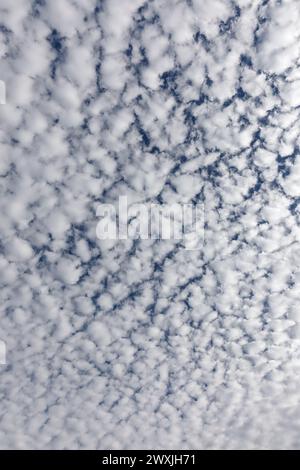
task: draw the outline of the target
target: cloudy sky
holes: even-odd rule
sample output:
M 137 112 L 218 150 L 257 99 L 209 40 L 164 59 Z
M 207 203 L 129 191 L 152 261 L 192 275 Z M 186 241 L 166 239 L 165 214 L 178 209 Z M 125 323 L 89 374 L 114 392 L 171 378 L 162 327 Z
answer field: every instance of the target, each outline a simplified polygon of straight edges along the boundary
M 0 104 L 0 171 L 1 175 L 0 262 L 1 311 L 0 338 L 6 346 L 6 364 L 0 365 L 0 449 L 179 449 L 300 448 L 300 29 L 300 4 L 299 0 L 7 0 L 0 0 L 0 79 L 6 84 L 6 104 Z M 125 194 L 131 202 L 173 203 L 178 202 L 201 203 L 205 208 L 205 241 L 200 250 L 186 251 L 172 240 L 99 240 L 96 235 L 98 205 L 105 203 L 115 204 Z

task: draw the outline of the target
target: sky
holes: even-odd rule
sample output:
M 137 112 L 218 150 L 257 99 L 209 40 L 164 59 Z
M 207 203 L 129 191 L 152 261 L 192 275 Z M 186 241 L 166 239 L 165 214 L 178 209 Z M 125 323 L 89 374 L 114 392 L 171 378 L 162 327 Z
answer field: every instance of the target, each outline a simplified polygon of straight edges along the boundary
M 0 364 L 0 449 L 300 449 L 300 441 L 300 103 L 300 1 L 291 0 L 0 0 L 0 80 L 6 84 L 6 103 L 0 105 L 0 299 L 0 339 L 6 348 L 6 364 Z M 165 204 L 182 203 L 202 204 L 205 215 L 204 244 L 195 251 L 184 250 L 175 240 L 149 239 L 101 240 L 96 236 L 97 206 L 116 203 L 122 195 L 131 203 Z

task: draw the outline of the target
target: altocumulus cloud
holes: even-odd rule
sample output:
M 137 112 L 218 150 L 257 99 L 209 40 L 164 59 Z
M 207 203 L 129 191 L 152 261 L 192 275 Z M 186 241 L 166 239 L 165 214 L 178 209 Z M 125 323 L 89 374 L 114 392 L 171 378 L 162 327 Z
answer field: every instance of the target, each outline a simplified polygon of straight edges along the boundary
M 0 0 L 0 35 L 1 79 L 6 83 L 6 103 L 0 106 L 1 241 L 0 262 L 1 303 L 0 338 L 6 344 L 6 364 L 0 364 L 1 384 L 0 443 L 1 449 L 214 448 L 298 448 L 300 428 L 300 254 L 299 201 L 300 161 L 299 118 L 300 96 L 300 3 L 296 0 L 152 0 L 62 0 L 56 1 Z M 115 204 L 123 194 L 133 203 L 202 203 L 205 208 L 205 242 L 201 250 L 191 252 L 180 249 L 174 240 L 99 240 L 96 236 L 96 208 L 101 203 Z

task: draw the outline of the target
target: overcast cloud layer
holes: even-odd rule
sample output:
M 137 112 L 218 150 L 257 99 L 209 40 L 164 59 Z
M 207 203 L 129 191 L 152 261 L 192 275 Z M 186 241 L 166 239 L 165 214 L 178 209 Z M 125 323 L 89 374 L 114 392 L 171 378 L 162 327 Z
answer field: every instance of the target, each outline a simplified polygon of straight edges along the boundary
M 50 0 L 0 0 L 0 79 L 6 83 L 6 104 L 0 106 L 1 175 L 0 262 L 1 304 L 0 337 L 7 345 L 7 365 L 0 365 L 0 445 L 1 449 L 216 448 L 300 448 L 300 119 L 300 2 L 296 0 Z M 166 240 L 97 240 L 96 233 L 98 203 L 115 203 L 122 194 L 134 202 L 173 203 L 179 201 L 204 203 L 206 215 L 205 245 L 202 250 L 189 252 Z

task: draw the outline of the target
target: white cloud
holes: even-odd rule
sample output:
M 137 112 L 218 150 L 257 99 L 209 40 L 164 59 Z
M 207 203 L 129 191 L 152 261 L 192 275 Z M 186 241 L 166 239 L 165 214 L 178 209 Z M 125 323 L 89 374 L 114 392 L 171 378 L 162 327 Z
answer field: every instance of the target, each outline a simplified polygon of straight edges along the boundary
M 21 2 L 18 8 L 2 0 L 0 41 L 1 79 L 6 83 L 7 103 L 0 106 L 1 163 L 0 276 L 1 300 L 0 339 L 7 345 L 7 366 L 0 364 L 3 415 L 0 420 L 0 448 L 48 449 L 213 448 L 299 448 L 300 409 L 299 404 L 299 282 L 300 278 L 299 223 L 299 3 L 295 0 L 281 2 L 201 0 L 97 1 Z M 97 240 L 96 235 L 96 208 L 102 203 L 116 204 L 120 195 L 127 195 L 130 203 L 204 201 L 206 227 L 204 248 L 197 251 L 180 250 L 172 240 Z

